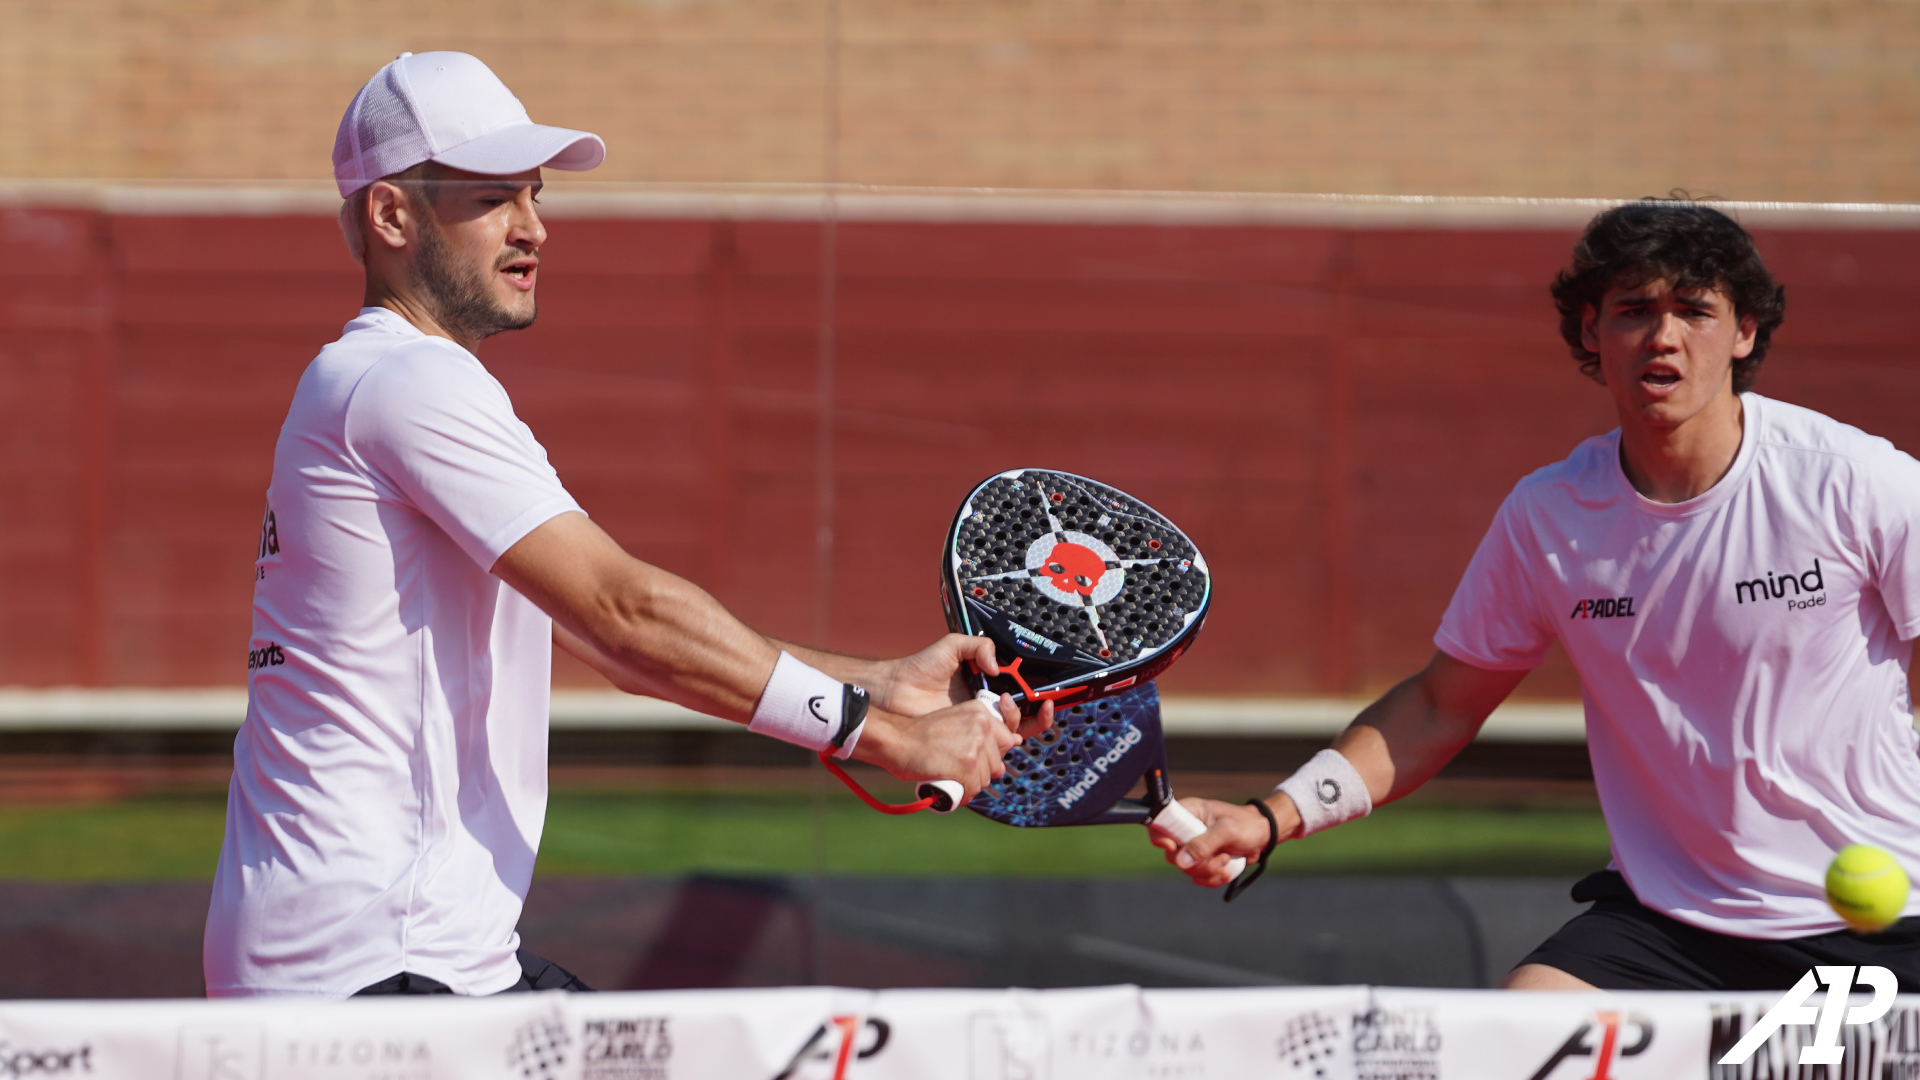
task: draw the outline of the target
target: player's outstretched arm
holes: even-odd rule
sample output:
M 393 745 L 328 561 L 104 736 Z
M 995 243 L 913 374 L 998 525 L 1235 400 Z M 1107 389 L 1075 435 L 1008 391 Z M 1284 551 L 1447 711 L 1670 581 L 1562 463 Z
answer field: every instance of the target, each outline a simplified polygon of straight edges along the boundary
M 984 637 L 950 633 L 912 655 L 892 660 L 867 660 L 819 651 L 774 639 L 774 644 L 833 677 L 868 688 L 877 706 L 904 715 L 917 716 L 973 699 L 973 693 L 961 671 L 968 664 L 990 676 L 1001 674 L 992 641 Z M 1043 702 L 1036 715 L 1025 719 L 1018 729 L 1022 739 L 1042 734 L 1052 724 L 1054 702 Z
M 583 514 L 567 513 L 548 521 L 515 544 L 494 564 L 493 573 L 554 618 L 556 642 L 625 691 L 670 700 L 701 712 L 742 723 L 752 718 L 783 647 L 743 624 L 698 585 L 630 556 Z M 852 754 L 905 779 L 951 779 L 961 782 L 969 797 L 1004 772 L 1000 754 L 1019 741 L 1020 718 L 1006 699 L 998 717 L 971 699 L 955 705 L 895 688 L 887 702 L 945 705 L 920 717 L 909 716 L 876 700 Z M 963 643 L 938 644 L 931 650 L 954 665 L 937 679 L 943 688 L 964 656 Z
M 1424 784 L 1473 739 L 1486 719 L 1524 677 L 1525 671 L 1497 671 L 1474 667 L 1438 651 L 1424 670 L 1399 684 L 1361 712 L 1332 744 L 1363 782 L 1372 806 L 1397 800 Z M 1234 856 L 1257 858 L 1268 842 L 1270 826 L 1256 808 L 1204 799 L 1185 799 L 1181 802 L 1209 826 L 1205 833 L 1183 846 L 1156 829 L 1152 842 L 1197 883 L 1213 888 L 1227 883 L 1226 863 Z M 1281 843 L 1303 834 L 1302 813 L 1288 794 L 1277 791 L 1265 800 L 1274 815 Z

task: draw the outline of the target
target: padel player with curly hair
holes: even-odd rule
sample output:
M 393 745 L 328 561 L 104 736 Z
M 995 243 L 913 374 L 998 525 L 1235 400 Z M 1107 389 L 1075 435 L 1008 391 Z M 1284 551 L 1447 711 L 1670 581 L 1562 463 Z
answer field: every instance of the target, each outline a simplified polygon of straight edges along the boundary
M 1611 867 L 1579 882 L 1573 898 L 1594 904 L 1539 946 L 1505 981 L 1511 989 L 1788 989 L 1816 964 L 1889 967 L 1906 993 L 1920 987 L 1920 897 L 1891 929 L 1869 937 L 1850 931 L 1823 898 L 1823 871 L 1850 842 L 1881 846 L 1908 868 L 1920 870 L 1920 763 L 1906 680 L 1913 637 L 1920 634 L 1920 464 L 1881 438 L 1750 390 L 1784 310 L 1784 297 L 1743 228 L 1713 207 L 1680 200 L 1642 200 L 1601 213 L 1590 224 L 1552 290 L 1574 358 L 1613 398 L 1620 426 L 1520 481 L 1499 510 L 1442 619 L 1431 663 L 1363 711 L 1342 735 L 1266 799 L 1274 824 L 1253 808 L 1187 799 L 1211 828 L 1182 849 L 1162 835 L 1155 841 L 1200 884 L 1221 884 L 1227 855 L 1258 855 L 1270 842 L 1310 835 L 1414 791 L 1459 751 L 1557 638 L 1582 676 L 1590 756 L 1614 851 Z
M 404 54 L 367 82 L 340 123 L 333 156 L 347 244 L 365 271 L 365 307 L 304 371 L 278 440 L 257 558 L 247 717 L 237 738 L 226 830 L 204 941 L 204 970 L 209 994 L 462 993 L 582 987 L 568 972 L 521 949 L 516 927 L 533 870 L 545 813 L 550 660 L 555 641 L 627 691 L 668 699 L 810 749 L 865 759 L 901 777 L 957 779 L 970 795 L 1002 772 L 1000 753 L 1048 722 L 1050 711 L 1022 724 L 1008 698 L 996 713 L 969 698 L 954 677 L 966 659 L 996 671 L 991 643 L 953 634 L 900 661 L 866 662 L 781 644 L 747 628 L 695 585 L 632 558 L 583 514 L 475 351 L 486 337 L 532 324 L 543 227 L 536 208 L 541 168 L 592 169 L 605 155 L 597 135 L 533 124 L 517 99 L 482 62 L 463 53 Z

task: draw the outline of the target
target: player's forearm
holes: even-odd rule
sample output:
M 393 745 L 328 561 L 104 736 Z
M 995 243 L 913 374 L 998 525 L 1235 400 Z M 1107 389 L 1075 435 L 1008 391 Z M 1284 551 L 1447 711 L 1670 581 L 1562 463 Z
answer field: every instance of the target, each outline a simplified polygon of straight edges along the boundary
M 773 670 L 779 650 L 763 636 L 741 623 L 708 593 L 684 579 L 629 556 L 584 515 L 568 513 L 552 519 L 524 537 L 495 562 L 494 573 L 555 619 L 557 641 L 626 691 L 664 698 L 708 714 L 742 722 L 750 718 Z
M 1488 715 L 1524 677 L 1524 671 L 1496 671 L 1473 667 L 1442 653 L 1436 653 L 1425 669 L 1389 691 L 1361 713 L 1333 744 L 1365 781 L 1372 802 L 1377 806 L 1401 798 L 1425 784 L 1475 737 Z
M 1478 718 L 1467 719 L 1444 712 L 1419 675 L 1400 683 L 1364 710 L 1334 742 L 1334 748 L 1344 755 L 1365 781 L 1371 800 L 1377 806 L 1399 799 L 1426 783 L 1471 740 L 1478 727 Z
M 842 681 L 862 686 L 878 695 L 886 678 L 883 662 L 852 657 L 811 648 L 778 639 L 769 638 L 774 647 L 789 653 L 799 660 Z
M 631 680 L 631 687 L 712 715 L 743 723 L 750 718 L 778 658 L 778 647 L 728 613 L 711 595 L 686 580 L 638 563 L 629 580 L 605 590 L 598 603 L 579 615 L 579 626 L 571 627 Z
M 1402 797 L 1424 784 L 1472 739 L 1482 717 L 1463 716 L 1439 699 L 1426 679 L 1432 668 L 1394 687 L 1367 708 L 1336 738 L 1333 747 L 1367 788 L 1367 799 L 1340 812 L 1337 802 L 1315 809 L 1315 829 L 1329 827 L 1328 810 L 1334 810 L 1333 825 L 1346 814 L 1365 813 L 1367 805 L 1378 806 Z M 1309 830 L 1294 795 L 1314 791 L 1331 770 L 1332 784 L 1342 783 L 1338 758 L 1326 763 L 1317 757 L 1265 800 L 1273 815 L 1282 840 L 1297 838 Z

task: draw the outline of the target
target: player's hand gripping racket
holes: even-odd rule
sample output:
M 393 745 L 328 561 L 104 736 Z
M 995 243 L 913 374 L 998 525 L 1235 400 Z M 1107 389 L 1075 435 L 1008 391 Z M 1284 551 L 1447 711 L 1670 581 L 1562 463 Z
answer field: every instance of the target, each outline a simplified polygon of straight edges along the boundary
M 1057 703 L 1053 728 L 1004 754 L 1006 774 L 971 800 L 971 810 L 1018 828 L 1120 823 L 1152 824 L 1184 843 L 1205 832 L 1204 823 L 1172 799 L 1156 690 L 1150 680 L 1180 657 L 1200 630 L 1212 596 L 1207 565 L 1190 540 L 1165 517 L 1119 490 L 1076 475 L 1030 468 L 1003 473 L 978 485 L 961 505 L 948 535 L 942 570 L 942 596 L 949 629 L 993 640 L 1002 675 L 971 675 L 979 699 L 997 714 L 998 693 L 1008 693 L 1024 715 L 1048 701 Z M 897 814 L 925 808 L 948 813 L 957 806 L 958 784 L 936 780 L 920 784 L 917 802 L 890 807 L 860 792 L 870 805 Z M 1239 878 L 1246 860 L 1234 859 L 1228 872 Z M 1144 779 L 1144 799 L 1126 797 Z

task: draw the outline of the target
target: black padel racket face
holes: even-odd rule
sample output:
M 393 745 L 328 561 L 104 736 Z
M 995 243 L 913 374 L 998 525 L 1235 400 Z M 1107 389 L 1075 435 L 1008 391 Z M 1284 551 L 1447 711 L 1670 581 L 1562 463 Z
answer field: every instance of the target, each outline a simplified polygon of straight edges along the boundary
M 975 796 L 967 807 L 993 820 L 1020 828 L 1144 822 L 1169 799 L 1158 695 L 1154 684 L 1148 681 L 1103 699 L 1057 709 L 1053 726 L 1043 735 L 1029 739 L 1004 754 L 1006 774 Z M 1148 782 L 1145 803 L 1122 799 L 1143 776 Z
M 1004 674 L 990 679 L 976 676 L 978 686 L 1012 696 L 1024 714 L 1034 712 L 1046 699 L 1064 705 L 1095 700 L 1151 679 L 1182 654 L 1202 626 L 1212 595 L 1207 563 L 1185 534 L 1152 508 L 1110 486 L 1070 473 L 1026 468 L 999 474 L 978 485 L 963 503 L 949 531 L 942 581 L 943 602 L 950 629 L 993 639 Z

